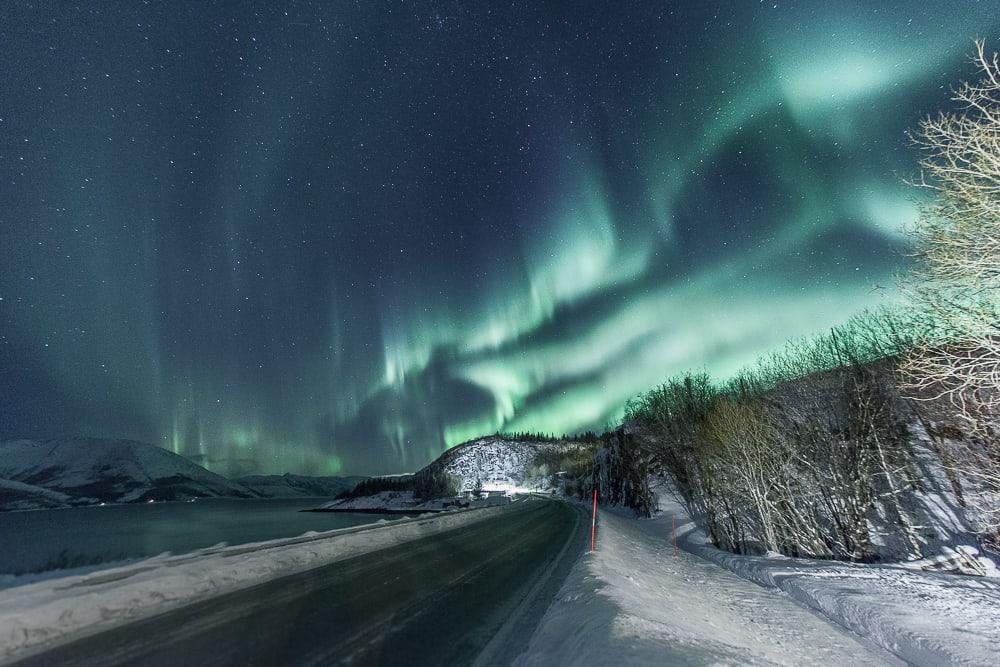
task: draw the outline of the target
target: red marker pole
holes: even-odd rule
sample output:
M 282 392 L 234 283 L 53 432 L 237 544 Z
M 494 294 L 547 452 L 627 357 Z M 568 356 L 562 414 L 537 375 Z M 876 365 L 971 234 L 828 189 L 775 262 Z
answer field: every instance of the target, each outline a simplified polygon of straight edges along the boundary
M 591 544 L 591 551 L 595 551 L 595 544 L 596 522 L 597 498 L 597 491 L 598 490 L 594 489 L 593 494 L 593 504 L 592 521 Z
M 672 514 L 672 541 L 674 549 L 674 555 L 677 556 L 678 554 L 678 549 L 676 539 L 676 519 Z

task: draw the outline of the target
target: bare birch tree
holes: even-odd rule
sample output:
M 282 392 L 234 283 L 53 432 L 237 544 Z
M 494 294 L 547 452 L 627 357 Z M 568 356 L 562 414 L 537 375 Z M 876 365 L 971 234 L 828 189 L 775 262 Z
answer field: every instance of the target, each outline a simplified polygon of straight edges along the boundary
M 976 59 L 982 75 L 980 82 L 961 84 L 953 98 L 961 107 L 956 113 L 944 113 L 923 120 L 915 140 L 922 152 L 919 186 L 931 190 L 935 196 L 924 209 L 914 232 L 918 263 L 909 286 L 931 335 L 903 360 L 902 369 L 904 387 L 916 401 L 949 402 L 967 436 L 957 440 L 956 466 L 972 492 L 970 501 L 979 512 L 986 532 L 996 532 L 1000 526 L 1000 447 L 997 443 L 1000 409 L 1000 62 L 997 55 L 988 56 L 983 41 L 976 41 Z

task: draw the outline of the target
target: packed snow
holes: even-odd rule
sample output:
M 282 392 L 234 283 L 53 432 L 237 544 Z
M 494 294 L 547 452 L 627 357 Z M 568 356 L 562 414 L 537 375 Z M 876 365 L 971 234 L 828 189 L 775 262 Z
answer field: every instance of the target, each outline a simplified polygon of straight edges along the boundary
M 62 641 L 92 633 L 255 584 L 456 528 L 506 510 L 498 507 L 472 511 L 453 512 L 396 521 L 382 525 L 350 528 L 320 533 L 306 533 L 301 537 L 228 547 L 221 545 L 181 556 L 165 555 L 87 574 L 42 581 L 0 591 L 0 663 L 26 656 Z
M 1000 654 L 1000 580 L 918 571 L 898 566 L 862 565 L 771 556 L 745 557 L 716 550 L 680 505 L 664 493 L 659 502 L 661 512 L 652 520 L 635 520 L 616 510 L 599 512 L 597 552 L 586 554 L 574 568 L 518 664 L 707 664 L 844 664 L 993 665 Z
M 324 511 L 339 511 L 393 513 L 434 512 L 456 507 L 482 507 L 505 502 L 500 494 L 507 497 L 548 489 L 554 472 L 535 465 L 540 453 L 563 453 L 579 446 L 577 442 L 561 440 L 557 441 L 518 441 L 499 436 L 490 436 L 460 444 L 446 451 L 437 459 L 414 475 L 443 472 L 455 480 L 460 496 L 419 501 L 410 490 L 385 490 L 366 496 L 335 500 L 316 509 Z M 476 499 L 469 494 L 478 487 L 490 497 Z

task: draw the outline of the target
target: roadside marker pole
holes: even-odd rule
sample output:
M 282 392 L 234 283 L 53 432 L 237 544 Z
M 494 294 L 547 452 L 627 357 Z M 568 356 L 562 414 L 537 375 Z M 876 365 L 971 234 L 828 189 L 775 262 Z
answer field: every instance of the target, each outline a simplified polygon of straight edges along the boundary
M 672 514 L 672 540 L 674 551 L 674 555 L 677 556 L 678 554 L 678 550 L 676 538 L 676 519 Z
M 594 489 L 593 494 L 593 505 L 592 520 L 591 543 L 591 552 L 595 551 L 596 514 L 597 508 L 597 491 L 598 490 Z

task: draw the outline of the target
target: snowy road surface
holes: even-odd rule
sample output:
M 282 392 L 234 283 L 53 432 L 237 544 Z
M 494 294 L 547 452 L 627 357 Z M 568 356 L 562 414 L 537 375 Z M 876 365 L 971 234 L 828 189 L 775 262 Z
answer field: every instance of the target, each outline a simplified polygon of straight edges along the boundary
M 562 580 L 549 575 L 568 540 L 579 533 L 577 511 L 560 502 L 527 501 L 522 511 L 511 511 L 444 532 L 206 600 L 65 644 L 15 664 L 31 665 L 116 664 L 169 665 L 327 664 L 350 661 L 356 664 L 470 664 L 486 647 L 490 663 L 508 663 L 526 647 L 528 637 Z M 575 552 L 563 559 L 569 568 Z
M 653 665 L 869 665 L 909 663 L 917 665 L 993 665 L 1000 648 L 1000 585 L 991 580 L 912 572 L 895 568 L 726 555 L 703 544 L 681 508 L 661 501 L 661 513 L 653 520 L 636 521 L 615 510 L 600 512 L 597 552 L 576 558 L 589 534 L 576 512 L 564 503 L 523 500 L 506 507 L 447 514 L 373 527 L 150 560 L 119 568 L 0 591 L 0 664 L 30 655 L 22 664 L 327 664 L 344 662 L 388 664 Z M 680 551 L 671 546 L 671 518 L 676 516 Z

